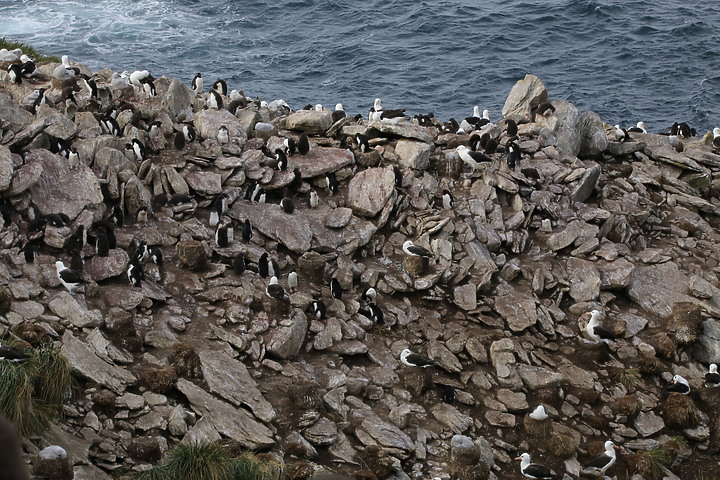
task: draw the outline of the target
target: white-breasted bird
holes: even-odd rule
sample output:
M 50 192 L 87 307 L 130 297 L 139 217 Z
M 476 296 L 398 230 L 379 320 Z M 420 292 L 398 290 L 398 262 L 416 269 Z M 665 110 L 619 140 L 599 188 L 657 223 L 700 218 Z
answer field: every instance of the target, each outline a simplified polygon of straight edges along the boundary
M 581 474 L 596 476 L 604 476 L 606 471 L 616 462 L 616 454 L 615 449 L 617 448 L 612 441 L 609 440 L 604 443 L 605 451 L 597 455 L 584 464 L 582 469 Z

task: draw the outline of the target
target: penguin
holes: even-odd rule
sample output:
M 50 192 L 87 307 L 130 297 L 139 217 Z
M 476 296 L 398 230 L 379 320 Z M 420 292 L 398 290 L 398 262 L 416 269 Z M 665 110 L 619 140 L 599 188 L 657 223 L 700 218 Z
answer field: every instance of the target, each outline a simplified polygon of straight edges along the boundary
M 231 262 L 231 266 L 236 275 L 241 275 L 246 269 L 246 262 L 244 254 L 242 252 L 233 257 Z
M 297 291 L 298 283 L 298 276 L 297 271 L 293 269 L 288 274 L 288 287 L 290 292 L 293 293 Z
M 520 148 L 516 142 L 511 140 L 506 143 L 507 159 L 507 164 L 510 169 L 514 169 L 519 162 L 521 157 L 520 156 Z
M 266 199 L 266 193 L 264 189 L 263 189 L 258 185 L 257 185 L 254 193 L 253 200 L 254 202 L 259 203 L 265 203 Z
M 384 314 L 381 308 L 378 305 L 370 303 L 372 304 L 368 304 L 369 314 L 369 318 L 375 323 L 379 325 L 385 325 Z
M 373 287 L 369 287 L 361 296 L 361 303 L 365 305 L 367 305 L 375 303 L 377 296 L 377 292 Z
M 79 166 L 80 162 L 79 155 L 76 149 L 72 147 L 68 150 L 68 165 L 70 169 L 73 169 Z
M 546 101 L 547 102 L 541 102 L 538 106 L 531 109 L 531 114 L 535 115 L 549 116 L 555 112 L 556 108 L 551 103 Z
M 226 81 L 222 79 L 218 79 L 213 83 L 212 88 L 214 90 L 221 94 L 221 95 L 226 96 L 228 91 L 228 89 Z
M 204 83 L 204 81 L 202 77 L 202 74 L 198 72 L 192 80 L 191 85 L 192 89 L 196 96 L 197 95 L 202 94 Z
M 159 121 L 153 121 L 146 127 L 146 131 L 148 135 L 148 137 L 152 140 L 158 137 L 161 133 L 161 129 L 162 123 Z
M 306 155 L 310 150 L 310 144 L 307 135 L 303 133 L 300 136 L 297 143 L 297 150 L 300 155 Z
M 30 78 L 34 76 L 36 72 L 36 66 L 33 60 L 27 55 L 23 54 L 20 58 L 21 63 L 21 72 L 22 76 L 26 78 Z
M 257 181 L 251 179 L 248 183 L 246 190 L 245 189 L 244 199 L 248 201 L 252 201 L 257 189 L 261 188 L 260 187 Z
M 614 132 L 616 140 L 621 143 L 626 141 L 630 139 L 628 132 L 624 129 L 619 126 L 620 125 L 615 125 L 614 128 Z
M 144 262 L 149 250 L 148 246 L 144 242 L 140 242 L 140 244 L 134 250 L 131 256 L 131 262 L 136 263 L 142 263 Z
M 367 153 L 370 149 L 368 137 L 364 135 L 361 133 L 357 133 L 355 137 L 356 142 L 361 153 Z
M 342 104 L 341 103 L 337 103 L 334 110 L 332 111 L 331 116 L 332 122 L 334 123 L 346 117 L 346 113 Z
M 36 113 L 40 105 L 44 104 L 46 100 L 44 94 L 46 90 L 45 88 L 40 88 L 36 91 L 38 92 L 37 96 L 33 102 L 32 109 L 34 114 L 35 113 Z
M 8 68 L 8 74 L 10 83 L 21 84 L 22 82 L 22 66 L 19 64 L 11 64 Z
M 80 250 L 75 250 L 70 253 L 71 258 L 70 263 L 70 269 L 82 274 L 84 267 L 84 260 Z
M 484 152 L 486 155 L 490 155 L 495 153 L 497 149 L 498 145 L 498 141 L 494 138 L 488 136 L 484 146 Z M 484 134 L 487 135 L 489 134 Z
M 100 124 L 101 128 L 104 132 L 104 133 L 120 137 L 122 136 L 122 132 L 117 121 L 113 117 L 108 114 L 100 120 Z
M 289 190 L 294 191 L 295 191 L 299 190 L 303 183 L 303 180 L 301 172 L 299 168 L 295 168 L 293 171 L 293 179 L 291 182 L 288 186 Z
M 443 208 L 446 209 L 452 209 L 454 205 L 454 200 L 449 190 L 445 189 L 442 193 L 442 200 Z
M 230 140 L 228 128 L 224 125 L 220 125 L 218 132 L 217 137 L 218 142 L 222 144 L 228 144 Z
M 128 279 L 131 285 L 137 288 L 141 288 L 141 283 L 144 278 L 144 272 L 141 264 L 131 261 L 129 266 L 127 272 Z
M 122 228 L 124 224 L 124 214 L 122 208 L 117 204 L 113 206 L 113 207 L 111 212 L 106 219 L 117 227 Z
M 197 137 L 196 132 L 193 126 L 191 125 L 184 125 L 182 131 L 185 138 L 185 141 L 189 143 L 193 142 L 196 138 Z
M 284 148 L 285 146 L 285 151 L 287 155 L 291 156 L 297 153 L 297 148 L 295 140 L 292 138 L 286 138 L 283 142 Z
M 143 223 L 144 223 L 148 222 L 149 214 L 149 210 L 147 206 L 140 206 L 136 212 L 136 222 Z
M 143 89 L 147 96 L 149 97 L 153 97 L 157 94 L 156 89 L 153 80 L 146 79 L 142 84 L 143 85 Z
M 108 238 L 105 233 L 100 232 L 95 234 L 96 240 L 96 249 L 98 257 L 108 257 L 110 248 Z
M 242 225 L 241 230 L 241 237 L 243 242 L 245 243 L 249 243 L 253 236 L 252 227 L 249 219 L 245 219 L 245 220 Z
M 215 90 L 211 89 L 209 92 L 206 103 L 209 109 L 213 109 L 218 110 L 223 108 L 223 100 L 221 95 Z
M 215 236 L 215 240 L 218 247 L 225 248 L 229 247 L 233 240 L 233 229 L 231 224 L 227 223 L 222 223 L 217 226 Z
M 276 276 L 273 276 L 270 281 L 266 288 L 266 295 L 271 298 L 278 300 L 289 300 L 289 297 L 286 293 L 283 287 L 280 285 Z
M 146 150 L 144 145 L 138 138 L 134 138 L 131 143 L 132 149 L 134 153 L 135 159 L 139 162 L 143 162 L 146 158 Z
M 284 212 L 290 214 L 294 213 L 295 206 L 293 201 L 289 198 L 286 197 L 281 200 L 280 205 Z
M 506 135 L 511 138 L 517 137 L 518 133 L 518 127 L 517 123 L 513 120 L 509 118 L 506 122 Z
M 87 242 L 87 236 L 84 225 L 79 224 L 76 229 L 72 235 L 66 239 L 64 246 L 65 250 L 69 253 L 75 250 L 80 251 Z
M 92 78 L 85 74 L 81 74 L 80 77 L 81 81 L 84 85 L 85 89 L 89 92 L 91 98 L 98 99 L 98 91 L 96 82 Z
M 395 188 L 400 190 L 403 186 L 403 176 L 402 172 L 398 166 L 397 165 L 393 165 L 393 170 L 395 182 Z
M 258 272 L 262 278 L 267 278 L 270 273 L 272 268 L 273 268 L 267 252 L 264 252 L 260 257 L 258 261 Z
M 161 250 L 158 245 L 148 246 L 147 254 L 147 258 L 158 266 L 162 266 L 163 262 L 163 255 Z
M 309 204 L 310 208 L 314 208 L 313 209 L 317 207 L 319 203 L 319 197 L 317 193 L 314 189 L 311 189 L 309 199 Z
M 26 263 L 34 263 L 34 262 L 38 255 L 38 250 L 40 246 L 41 239 L 33 239 L 25 242 L 25 243 L 20 249 L 17 253 L 23 253 Z
M 310 305 L 312 314 L 318 319 L 324 319 L 326 316 L 326 307 L 323 302 L 318 300 L 313 300 Z
M 336 278 L 333 277 L 330 282 L 330 289 L 332 298 L 340 300 L 342 300 L 343 289 L 342 288 L 339 282 Z
M 185 137 L 182 131 L 177 131 L 175 135 L 173 144 L 174 144 L 175 149 L 180 150 L 184 150 L 186 141 Z
M 92 223 L 90 231 L 95 236 L 97 244 L 97 235 L 101 234 L 105 236 L 107 240 L 108 248 L 111 249 L 116 248 L 117 244 L 117 240 L 114 232 L 115 224 L 107 220 L 99 220 Z
M 332 195 L 333 195 L 339 191 L 339 186 L 334 172 L 328 172 L 326 175 L 326 179 L 327 187 L 331 194 Z
M 275 157 L 277 161 L 277 166 L 278 170 L 283 171 L 287 171 L 288 165 L 288 161 L 287 157 L 285 153 L 282 149 L 278 148 L 275 151 Z

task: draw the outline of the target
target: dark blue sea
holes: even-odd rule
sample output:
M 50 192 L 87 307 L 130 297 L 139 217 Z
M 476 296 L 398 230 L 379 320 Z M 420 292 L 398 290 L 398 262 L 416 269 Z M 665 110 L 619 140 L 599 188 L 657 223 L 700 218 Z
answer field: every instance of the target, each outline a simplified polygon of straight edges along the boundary
M 294 109 L 316 102 L 331 107 L 340 101 L 350 113 L 366 113 L 375 97 L 382 97 L 385 108 L 406 108 L 409 114 L 433 112 L 442 119 L 471 115 L 473 105 L 489 109 L 494 119 L 500 119 L 502 105 L 513 84 L 529 72 L 541 77 L 550 91 L 550 97 L 569 100 L 581 108 L 596 111 L 607 123 L 629 125 L 643 119 L 652 131 L 661 131 L 676 121 L 687 121 L 701 133 L 720 125 L 720 8 L 712 1 L 684 2 L 665 0 L 528 0 L 524 1 L 310 0 L 241 1 L 209 0 L 1 0 L 0 5 L 0 37 L 27 42 L 49 54 L 65 55 L 94 69 L 109 67 L 116 71 L 149 69 L 154 76 L 167 75 L 189 81 L 196 72 L 203 72 L 207 85 L 218 78 L 225 78 L 229 86 L 266 100 L 285 99 Z

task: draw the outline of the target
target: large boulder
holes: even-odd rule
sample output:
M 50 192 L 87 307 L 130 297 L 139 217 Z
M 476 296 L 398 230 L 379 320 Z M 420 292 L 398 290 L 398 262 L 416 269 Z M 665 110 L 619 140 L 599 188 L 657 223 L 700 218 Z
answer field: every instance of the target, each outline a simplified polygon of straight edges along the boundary
M 192 114 L 192 103 L 194 99 L 194 95 L 191 89 L 181 81 L 177 79 L 173 79 L 169 86 L 166 94 L 163 99 L 163 103 L 173 119 L 174 119 L 183 114 L 179 120 L 184 121 L 189 121 Z
M 195 114 L 194 123 L 198 135 L 203 139 L 217 139 L 219 128 L 224 125 L 228 130 L 231 140 L 242 146 L 245 142 L 247 138 L 244 127 L 236 117 L 226 110 L 206 109 Z
M 332 115 L 330 111 L 326 110 L 321 111 L 307 110 L 301 110 L 293 113 L 287 117 L 285 125 L 287 129 L 299 131 L 309 134 L 322 134 L 332 126 Z
M 580 131 L 580 148 L 578 154 L 579 158 L 601 158 L 603 153 L 607 148 L 608 144 L 607 136 L 604 129 L 603 123 L 599 115 L 591 111 L 587 111 L 580 114 L 580 123 L 579 127 Z
M 417 170 L 424 170 L 428 168 L 429 164 L 431 145 L 427 143 L 423 142 L 408 140 L 399 140 L 396 145 L 395 150 L 396 155 L 399 156 L 400 164 Z
M 11 154 L 8 148 L 0 144 L 0 192 L 7 190 L 10 187 L 13 176 L 14 169 L 14 165 L 12 159 Z
M 514 120 L 518 123 L 527 123 L 532 120 L 531 109 L 548 99 L 548 92 L 542 81 L 536 75 L 528 74 L 521 80 L 514 85 L 503 106 L 502 113 L 505 120 L 510 119 Z
M 555 138 L 555 146 L 561 155 L 569 157 L 575 157 L 579 153 L 581 144 L 580 128 L 580 114 L 576 107 L 571 103 L 563 100 L 554 100 L 553 103 L 556 109 L 553 115 L 547 117 L 543 116 L 539 116 L 534 120 L 540 125 L 548 128 Z
M 373 217 L 382 210 L 394 192 L 395 179 L 393 170 L 390 168 L 372 168 L 361 171 L 349 181 L 347 202 L 349 207 L 353 209 L 357 214 L 368 217 Z

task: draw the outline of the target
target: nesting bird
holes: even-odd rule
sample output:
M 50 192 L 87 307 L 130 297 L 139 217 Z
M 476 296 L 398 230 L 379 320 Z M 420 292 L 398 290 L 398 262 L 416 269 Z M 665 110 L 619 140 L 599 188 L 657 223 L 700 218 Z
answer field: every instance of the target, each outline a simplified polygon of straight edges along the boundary
M 547 414 L 543 405 L 538 405 L 529 415 L 530 418 L 537 421 L 543 421 L 547 419 L 548 418 L 548 414 Z
M 582 469 L 581 474 L 596 476 L 604 476 L 606 471 L 616 462 L 616 454 L 615 449 L 617 448 L 612 441 L 609 440 L 604 443 L 605 451 L 597 455 L 584 464 Z
M 626 141 L 630 139 L 628 132 L 624 129 L 619 126 L 620 125 L 615 125 L 614 128 L 614 134 L 617 141 L 621 143 Z
M 420 246 L 414 244 L 410 239 L 404 242 L 402 249 L 405 254 L 412 256 L 417 256 L 427 258 L 431 258 L 433 257 L 432 253 L 428 250 Z
M 326 307 L 323 302 L 318 300 L 311 301 L 311 312 L 317 319 L 321 319 L 325 318 L 326 314 Z
M 601 312 L 597 310 L 592 310 L 590 313 L 590 318 L 585 329 L 586 336 L 591 340 L 597 343 L 603 342 L 608 343 L 615 340 L 615 335 L 601 325 L 599 319 L 601 315 Z
M 288 289 L 289 289 L 291 293 L 293 293 L 297 291 L 298 283 L 298 276 L 297 271 L 293 269 L 292 271 L 288 273 Z
M 284 289 L 279 283 L 277 277 L 273 276 L 270 281 L 266 288 L 266 294 L 269 298 L 273 298 L 277 300 L 289 300 L 289 297 L 286 293 Z
M 541 464 L 531 462 L 531 458 L 528 453 L 524 453 L 515 459 L 521 461 L 520 468 L 522 475 L 528 478 L 539 480 L 548 479 L 559 478 L 559 475 L 547 467 Z
M 71 294 L 75 293 L 74 289 L 78 287 L 81 283 L 86 283 L 81 277 L 79 273 L 64 266 L 63 261 L 57 261 L 55 264 L 57 277 L 61 283 Z
M 417 367 L 426 368 L 432 366 L 437 366 L 437 363 L 431 359 L 422 355 L 414 353 L 414 352 L 407 348 L 401 351 L 400 360 L 404 365 L 412 367 Z
M 667 389 L 668 393 L 669 392 L 679 393 L 685 395 L 689 394 L 691 389 L 687 380 L 683 377 L 679 375 L 674 375 L 671 385 Z
M 492 161 L 492 159 L 484 154 L 479 152 L 474 152 L 464 145 L 459 145 L 456 149 L 461 159 L 473 169 L 470 175 L 474 174 L 476 169 L 480 167 L 482 162 L 488 163 Z
M 706 373 L 704 378 L 705 380 L 705 385 L 708 387 L 720 387 L 720 373 L 718 373 L 717 365 L 713 363 L 709 367 L 708 373 Z
M 228 128 L 224 125 L 221 125 L 218 130 L 217 139 L 219 143 L 224 144 L 228 144 L 230 140 Z
M 343 289 L 342 288 L 339 282 L 336 278 L 333 277 L 330 282 L 330 290 L 332 298 L 340 300 L 342 300 Z

